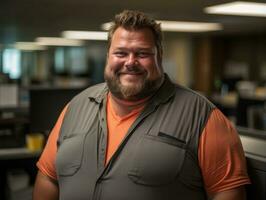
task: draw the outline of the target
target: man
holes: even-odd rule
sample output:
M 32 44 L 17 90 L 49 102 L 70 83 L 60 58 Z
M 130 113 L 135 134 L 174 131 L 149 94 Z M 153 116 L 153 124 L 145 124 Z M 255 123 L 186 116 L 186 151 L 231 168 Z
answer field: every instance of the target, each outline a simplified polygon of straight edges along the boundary
M 34 200 L 50 200 L 57 199 L 66 200 L 101 199 L 106 200 L 192 199 L 239 200 L 245 199 L 244 185 L 250 183 L 246 170 L 245 160 L 240 140 L 235 130 L 230 123 L 215 106 L 203 97 L 186 88 L 173 84 L 163 72 L 162 61 L 162 37 L 160 27 L 155 21 L 144 14 L 136 11 L 124 11 L 115 17 L 114 23 L 109 32 L 109 43 L 106 68 L 104 73 L 106 82 L 87 89 L 73 99 L 64 109 L 51 133 L 42 155 L 37 165 L 39 169 L 34 190 Z

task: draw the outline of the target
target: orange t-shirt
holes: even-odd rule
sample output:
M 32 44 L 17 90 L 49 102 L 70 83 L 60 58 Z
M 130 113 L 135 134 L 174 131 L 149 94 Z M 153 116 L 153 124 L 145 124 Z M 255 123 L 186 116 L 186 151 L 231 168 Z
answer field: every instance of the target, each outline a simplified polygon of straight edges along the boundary
M 108 94 L 107 103 L 107 116 L 108 136 L 107 150 L 106 157 L 106 163 L 108 163 L 111 158 L 124 138 L 128 130 L 143 109 L 144 108 L 144 104 L 143 103 L 148 99 L 146 99 L 132 103 L 119 100 L 119 103 L 122 104 L 129 106 L 136 105 L 140 105 L 135 109 L 133 110 L 128 114 L 122 117 L 116 114 L 112 101 L 110 97 L 110 93 Z M 114 133 L 116 134 L 111 134 Z
M 210 195 L 223 191 L 235 188 L 242 185 L 250 183 L 247 173 L 245 162 L 245 158 L 240 140 L 238 134 L 231 124 L 218 109 L 214 109 L 211 114 L 200 138 L 198 150 L 198 157 L 199 163 L 202 173 L 206 191 Z M 107 106 L 108 145 L 107 148 L 106 163 L 108 162 L 124 138 L 129 128 L 138 116 L 143 108 L 143 105 L 134 110 L 126 116 L 120 117 L 115 113 L 113 106 L 108 95 Z M 67 107 L 62 112 L 55 126 L 51 132 L 45 148 L 37 164 L 40 171 L 51 178 L 56 180 L 57 178 L 55 168 L 55 160 L 57 149 L 56 144 L 60 129 Z

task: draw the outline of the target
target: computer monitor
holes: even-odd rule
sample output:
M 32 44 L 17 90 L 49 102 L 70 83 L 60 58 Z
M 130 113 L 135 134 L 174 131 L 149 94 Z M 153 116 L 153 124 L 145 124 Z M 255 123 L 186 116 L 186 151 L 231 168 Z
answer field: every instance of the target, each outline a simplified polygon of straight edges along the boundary
M 56 121 L 60 114 L 63 109 L 71 99 L 85 88 L 48 88 L 38 87 L 36 88 L 31 88 L 29 91 L 29 95 L 30 99 L 29 104 L 30 132 L 39 132 L 47 134 L 51 131 L 56 122 Z

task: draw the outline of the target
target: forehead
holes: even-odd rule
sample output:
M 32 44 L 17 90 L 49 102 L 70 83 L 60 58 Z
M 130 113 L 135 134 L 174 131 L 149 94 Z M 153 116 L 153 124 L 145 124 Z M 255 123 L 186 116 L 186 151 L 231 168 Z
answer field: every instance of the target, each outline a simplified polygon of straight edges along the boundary
M 137 29 L 127 29 L 120 27 L 114 32 L 111 42 L 111 47 L 114 47 L 128 45 L 135 45 L 149 48 L 150 47 L 154 47 L 155 45 L 155 43 L 153 34 L 151 30 L 147 28 Z

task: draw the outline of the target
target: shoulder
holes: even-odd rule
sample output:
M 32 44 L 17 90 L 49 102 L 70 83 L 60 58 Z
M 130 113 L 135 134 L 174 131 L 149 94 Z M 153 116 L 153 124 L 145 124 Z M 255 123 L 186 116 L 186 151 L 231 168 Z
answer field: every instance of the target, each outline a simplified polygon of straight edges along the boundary
M 182 99 L 189 103 L 196 102 L 203 104 L 201 103 L 203 103 L 210 106 L 211 107 L 215 107 L 213 103 L 207 99 L 204 95 L 198 92 L 187 87 L 176 84 L 175 85 L 175 93 L 176 91 L 175 97 L 178 99 Z
M 165 74 L 165 79 L 163 84 L 160 88 L 155 96 L 157 98 L 153 98 L 157 101 L 162 102 L 170 102 L 175 106 L 179 107 L 180 106 L 195 108 L 199 106 L 205 105 L 205 107 L 207 107 L 211 109 L 215 107 L 208 99 L 201 94 L 189 88 L 175 83 L 166 75 Z
M 107 87 L 106 83 L 99 83 L 101 84 L 94 85 L 85 89 L 73 98 L 71 102 L 76 101 L 81 99 L 94 98 L 98 98 L 105 94 L 107 90 Z
M 183 86 L 177 85 L 175 85 L 175 91 L 173 100 L 173 104 L 179 111 L 183 111 L 183 113 L 187 113 L 187 114 L 191 115 L 192 118 L 197 120 L 204 119 L 204 121 L 206 121 L 212 111 L 212 110 L 216 108 L 216 106 L 204 96 L 201 94 L 189 88 Z
M 86 104 L 87 104 L 92 101 L 98 102 L 100 103 L 106 94 L 108 90 L 106 83 L 99 83 L 101 84 L 94 85 L 85 89 L 75 96 L 73 97 L 69 103 L 68 110 L 76 107 L 83 106 Z
M 92 114 L 92 110 L 95 110 L 103 101 L 106 96 L 107 91 L 108 91 L 107 87 L 105 83 L 101 83 L 88 88 L 84 90 L 74 97 L 69 103 L 64 119 L 64 124 L 68 124 L 66 123 L 72 124 L 72 122 L 78 119 L 80 120 L 82 115 L 83 117 L 89 115 L 87 114 Z

